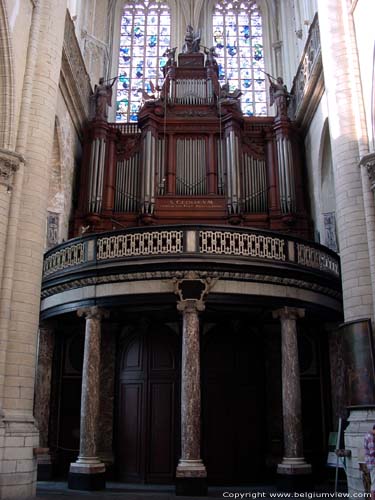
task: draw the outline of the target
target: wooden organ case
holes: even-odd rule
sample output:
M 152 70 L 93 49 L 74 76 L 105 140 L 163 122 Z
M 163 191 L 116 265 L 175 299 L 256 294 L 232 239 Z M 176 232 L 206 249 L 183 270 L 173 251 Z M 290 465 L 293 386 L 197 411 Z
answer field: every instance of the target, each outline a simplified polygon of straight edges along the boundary
M 73 236 L 81 235 L 83 228 L 91 233 L 142 225 L 191 223 L 218 224 L 235 224 L 290 233 L 308 239 L 311 232 L 307 211 L 302 168 L 303 149 L 298 130 L 287 117 L 243 117 L 238 96 L 220 87 L 214 61 L 206 61 L 203 53 L 178 54 L 178 62 L 170 61 L 164 69 L 165 81 L 158 95 L 149 96 L 145 94 L 137 123 L 109 123 L 104 119 L 92 119 L 85 131 L 83 162 L 80 183 L 79 201 L 72 225 Z

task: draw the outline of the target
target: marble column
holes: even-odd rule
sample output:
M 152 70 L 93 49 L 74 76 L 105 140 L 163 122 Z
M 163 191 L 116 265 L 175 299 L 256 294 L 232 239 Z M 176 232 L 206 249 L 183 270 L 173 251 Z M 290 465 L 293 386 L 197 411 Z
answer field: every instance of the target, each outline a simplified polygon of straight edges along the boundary
M 52 463 L 49 445 L 49 427 L 51 388 L 52 370 L 53 355 L 55 339 L 53 325 L 44 323 L 39 326 L 38 353 L 36 379 L 34 409 L 34 414 L 37 424 L 39 432 L 39 446 L 37 450 L 38 480 L 49 480 L 52 475 Z
M 273 312 L 273 318 L 280 318 L 281 328 L 282 383 L 283 421 L 284 445 L 284 454 L 282 462 L 278 465 L 277 472 L 282 475 L 297 476 L 311 474 L 311 465 L 307 464 L 303 456 L 303 444 L 302 423 L 301 400 L 300 377 L 298 352 L 296 320 L 304 317 L 304 309 L 285 307 Z M 297 485 L 291 482 L 290 486 L 294 489 Z
M 205 495 L 207 491 L 206 479 L 207 473 L 200 454 L 201 400 L 200 375 L 200 343 L 199 312 L 203 311 L 205 307 L 201 300 L 190 299 L 179 301 L 177 307 L 183 316 L 182 355 L 181 390 L 181 455 L 176 472 L 176 495 Z
M 83 363 L 82 382 L 81 405 L 80 436 L 80 451 L 77 461 L 71 464 L 70 468 L 68 484 L 69 488 L 83 490 L 96 490 L 105 488 L 105 466 L 99 459 L 97 455 L 97 437 L 100 397 L 100 356 L 101 334 L 101 324 L 102 318 L 107 316 L 107 312 L 95 306 L 78 310 L 78 315 L 85 317 L 86 322 L 85 329 L 84 359 Z

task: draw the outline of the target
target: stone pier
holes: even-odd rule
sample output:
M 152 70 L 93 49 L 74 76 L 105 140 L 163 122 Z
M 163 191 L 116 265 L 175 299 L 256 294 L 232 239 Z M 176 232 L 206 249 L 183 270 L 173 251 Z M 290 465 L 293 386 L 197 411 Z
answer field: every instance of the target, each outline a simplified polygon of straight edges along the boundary
M 201 458 L 201 443 L 200 438 L 201 416 L 200 360 L 200 343 L 199 312 L 203 311 L 205 307 L 202 301 L 192 299 L 179 302 L 177 308 L 183 315 L 182 362 L 181 393 L 181 455 L 176 472 L 176 495 L 190 495 L 199 496 L 207 494 L 206 469 Z
M 39 330 L 38 354 L 36 380 L 35 394 L 34 413 L 39 432 L 39 447 L 37 451 L 38 480 L 49 480 L 52 476 L 52 463 L 49 445 L 49 428 L 50 408 L 52 369 L 53 355 L 55 340 L 54 328 L 50 325 L 45 323 L 40 325 Z
M 282 381 L 283 418 L 284 440 L 284 454 L 282 462 L 278 465 L 277 472 L 279 475 L 279 488 L 294 491 L 305 488 L 311 475 L 311 465 L 306 463 L 303 454 L 303 446 L 301 400 L 300 378 L 296 322 L 298 318 L 304 317 L 304 309 L 285 307 L 273 312 L 273 316 L 280 319 L 281 327 Z
M 100 356 L 101 334 L 101 322 L 103 317 L 107 316 L 107 313 L 96 306 L 85 308 L 78 310 L 78 316 L 84 316 L 86 321 L 85 330 L 84 356 L 82 378 L 81 412 L 80 433 L 80 451 L 77 461 L 71 464 L 70 469 L 68 483 L 68 487 L 72 489 L 85 490 L 91 491 L 105 488 L 105 466 L 99 459 L 97 455 L 97 437 L 100 397 Z

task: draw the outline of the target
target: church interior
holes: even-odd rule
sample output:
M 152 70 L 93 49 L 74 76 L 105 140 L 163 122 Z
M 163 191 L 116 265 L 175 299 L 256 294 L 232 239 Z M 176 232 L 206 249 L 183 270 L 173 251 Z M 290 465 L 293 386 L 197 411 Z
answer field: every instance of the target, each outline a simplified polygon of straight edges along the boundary
M 375 309 L 375 35 L 372 23 L 375 5 L 369 0 L 0 0 L 0 499 L 35 496 L 37 481 L 64 480 L 70 490 L 104 490 L 108 481 L 150 485 L 173 485 L 176 495 L 206 496 L 209 485 L 272 485 L 282 491 L 308 491 L 333 476 L 327 462 L 345 464 L 342 475 L 351 494 L 362 494 L 369 487 L 363 447 L 364 434 L 375 424 L 375 365 L 373 324 Z

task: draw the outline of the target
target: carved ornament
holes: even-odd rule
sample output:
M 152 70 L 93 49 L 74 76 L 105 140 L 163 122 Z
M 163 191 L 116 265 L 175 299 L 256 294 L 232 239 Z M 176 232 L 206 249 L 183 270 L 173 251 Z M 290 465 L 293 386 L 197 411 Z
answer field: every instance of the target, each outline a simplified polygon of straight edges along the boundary
M 118 159 L 124 160 L 128 160 L 129 159 L 136 153 L 140 151 L 140 136 L 132 137 L 127 136 L 126 138 L 122 140 L 118 147 L 117 153 L 118 155 Z
M 1 184 L 7 187 L 8 191 L 12 190 L 12 185 L 14 173 L 18 170 L 20 163 L 24 161 L 22 156 L 14 152 L 7 150 L 0 149 L 0 184 Z
M 360 165 L 366 167 L 369 179 L 370 180 L 371 190 L 375 191 L 375 152 L 373 152 L 362 157 L 361 162 L 360 160 Z
M 184 273 L 177 273 L 176 277 L 174 277 L 172 281 L 174 285 L 174 292 L 179 298 L 177 305 L 177 309 L 181 312 L 199 312 L 204 311 L 205 307 L 204 302 L 209 292 L 218 280 L 217 276 L 214 277 L 194 271 L 188 271 Z
M 254 157 L 258 159 L 264 159 L 264 144 L 257 142 L 254 141 L 254 140 L 247 136 L 243 136 L 242 143 L 244 147 L 244 149 L 249 155 Z

